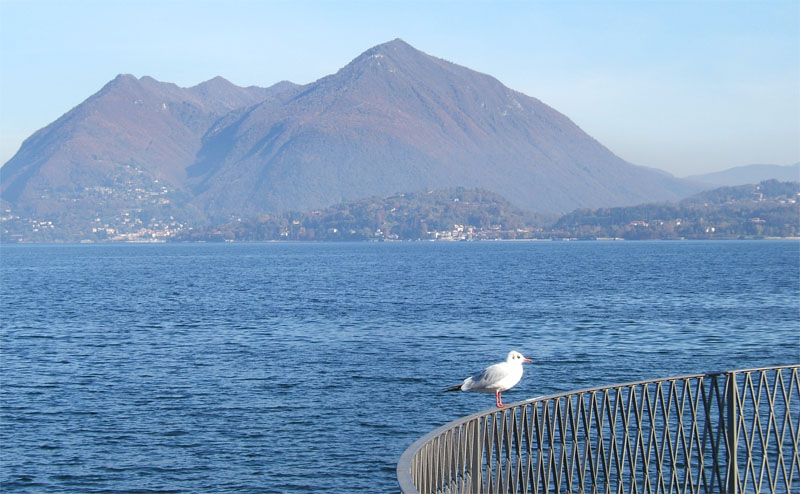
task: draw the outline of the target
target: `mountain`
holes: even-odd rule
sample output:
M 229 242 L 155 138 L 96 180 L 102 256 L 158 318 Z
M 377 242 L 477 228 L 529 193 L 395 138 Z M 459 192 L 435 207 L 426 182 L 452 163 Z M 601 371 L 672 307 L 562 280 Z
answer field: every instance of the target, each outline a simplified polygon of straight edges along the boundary
M 183 88 L 145 76 L 139 79 L 131 75 L 119 75 L 91 97 L 27 139 L 16 155 L 2 167 L 2 199 L 12 205 L 39 215 L 58 214 L 67 209 L 103 210 L 110 206 L 137 206 L 137 200 L 128 201 L 123 198 L 138 190 L 146 194 L 163 192 L 163 188 L 180 193 L 185 188 L 186 168 L 192 164 L 202 144 L 202 137 L 210 126 L 222 116 L 264 100 L 272 95 L 291 90 L 295 86 L 289 83 L 281 83 L 271 88 L 239 87 L 219 77 L 190 88 Z
M 260 212 L 316 208 L 371 195 L 386 195 L 401 191 L 460 186 L 481 187 L 500 193 L 522 208 L 543 211 L 566 211 L 578 207 L 635 203 L 650 199 L 675 199 L 697 190 L 681 180 L 623 161 L 581 130 L 567 118 L 538 100 L 509 89 L 492 77 L 422 53 L 399 39 L 368 50 L 339 71 L 307 86 L 285 104 L 264 103 L 211 129 L 204 139 L 200 162 L 188 170 L 196 204 L 212 215 L 251 214 Z
M 286 82 L 267 88 L 240 88 L 219 77 L 187 89 L 145 77 L 121 75 L 85 101 L 25 141 L 17 154 L 1 168 L 0 198 L 7 213 L 35 224 L 49 221 L 76 234 L 102 229 L 118 233 L 123 226 L 154 224 L 176 228 L 188 223 L 223 222 L 233 218 L 296 210 L 309 210 L 371 196 L 460 186 L 484 188 L 500 194 L 519 207 L 535 211 L 562 212 L 576 208 L 634 204 L 649 200 L 675 200 L 700 190 L 696 184 L 625 162 L 584 132 L 568 118 L 534 98 L 509 89 L 494 78 L 426 54 L 398 39 L 369 49 L 336 73 L 302 87 Z
M 711 184 L 719 186 L 734 186 L 758 183 L 767 180 L 792 181 L 800 181 L 800 162 L 786 166 L 765 164 L 755 164 L 731 168 L 726 170 L 706 174 L 694 175 L 685 178 L 688 180 L 693 180 L 698 182 Z

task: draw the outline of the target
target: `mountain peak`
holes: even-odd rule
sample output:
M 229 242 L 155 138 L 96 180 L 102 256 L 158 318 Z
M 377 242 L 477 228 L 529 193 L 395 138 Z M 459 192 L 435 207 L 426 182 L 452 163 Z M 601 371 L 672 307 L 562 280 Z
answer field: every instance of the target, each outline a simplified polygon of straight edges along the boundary
M 396 38 L 392 40 L 378 45 L 367 51 L 376 50 L 408 50 L 419 51 L 409 44 L 400 38 Z
M 226 79 L 221 76 L 216 76 L 216 77 L 200 83 L 193 87 L 196 88 L 227 88 L 231 87 L 235 85 Z
M 137 79 L 134 75 L 127 73 L 121 73 L 116 76 L 112 81 L 113 83 L 114 81 L 121 82 L 127 82 L 138 81 L 138 77 Z
M 110 81 L 104 86 L 105 88 L 116 87 L 128 87 L 139 84 L 139 79 L 135 76 L 126 72 L 125 74 L 118 74 L 115 78 Z
M 426 55 L 398 37 L 395 39 L 375 46 L 367 50 L 353 61 L 379 57 L 382 56 L 390 58 L 396 61 L 405 58 L 419 56 L 424 56 Z

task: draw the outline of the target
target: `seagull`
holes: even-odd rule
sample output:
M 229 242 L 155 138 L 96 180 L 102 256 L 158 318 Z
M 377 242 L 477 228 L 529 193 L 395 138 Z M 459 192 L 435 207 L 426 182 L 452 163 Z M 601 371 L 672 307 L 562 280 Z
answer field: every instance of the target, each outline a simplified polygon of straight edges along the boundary
M 508 390 L 517 384 L 523 376 L 523 362 L 532 362 L 520 353 L 512 350 L 508 354 L 505 362 L 501 362 L 490 366 L 478 373 L 464 380 L 463 383 L 446 389 L 446 391 L 467 391 L 494 392 L 496 397 L 496 405 L 499 409 L 505 407 L 501 399 L 501 392 Z

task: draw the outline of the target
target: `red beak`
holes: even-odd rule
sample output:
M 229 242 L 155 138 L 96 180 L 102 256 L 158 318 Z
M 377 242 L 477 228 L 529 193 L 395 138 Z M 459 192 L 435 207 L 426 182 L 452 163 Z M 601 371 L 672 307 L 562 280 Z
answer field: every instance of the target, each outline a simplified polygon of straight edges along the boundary
M 524 362 L 530 362 L 528 363 L 532 362 L 532 360 L 528 358 L 524 358 Z

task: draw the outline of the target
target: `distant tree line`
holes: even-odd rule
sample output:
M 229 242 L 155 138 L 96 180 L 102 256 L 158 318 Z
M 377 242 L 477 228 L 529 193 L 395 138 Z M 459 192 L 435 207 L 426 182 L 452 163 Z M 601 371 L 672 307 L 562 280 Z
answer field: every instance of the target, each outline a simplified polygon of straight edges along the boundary
M 86 212 L 90 220 L 54 218 L 27 218 L 5 210 L 2 219 L 2 241 L 159 241 L 270 241 L 274 240 L 319 241 L 551 239 L 570 238 L 580 239 L 619 238 L 632 240 L 645 239 L 720 239 L 800 236 L 800 183 L 770 180 L 754 185 L 721 188 L 701 193 L 676 203 L 642 204 L 637 206 L 577 210 L 562 216 L 531 213 L 518 208 L 496 193 L 480 189 L 463 187 L 368 198 L 344 203 L 318 210 L 265 215 L 255 218 L 234 219 L 223 224 L 199 227 L 190 220 L 178 219 L 160 203 L 112 215 L 98 209 Z M 80 229 L 64 227 L 71 224 L 82 225 Z M 160 201 L 165 195 L 150 193 Z
M 233 240 L 238 241 L 289 240 L 359 241 L 364 240 L 420 240 L 430 238 L 432 233 L 451 231 L 458 227 L 487 231 L 513 232 L 515 237 L 518 230 L 541 228 L 552 223 L 558 216 L 535 214 L 519 209 L 497 194 L 486 190 L 459 187 L 450 189 L 402 194 L 386 197 L 374 197 L 340 204 L 321 210 L 264 215 L 259 218 L 233 221 L 213 228 L 186 230 L 174 238 L 183 241 L 202 240 Z
M 800 235 L 800 183 L 770 180 L 754 185 L 721 188 L 701 193 L 676 203 L 649 204 L 627 207 L 577 210 L 561 217 L 551 228 L 553 233 L 579 238 L 612 237 L 630 239 L 722 238 L 793 237 Z

